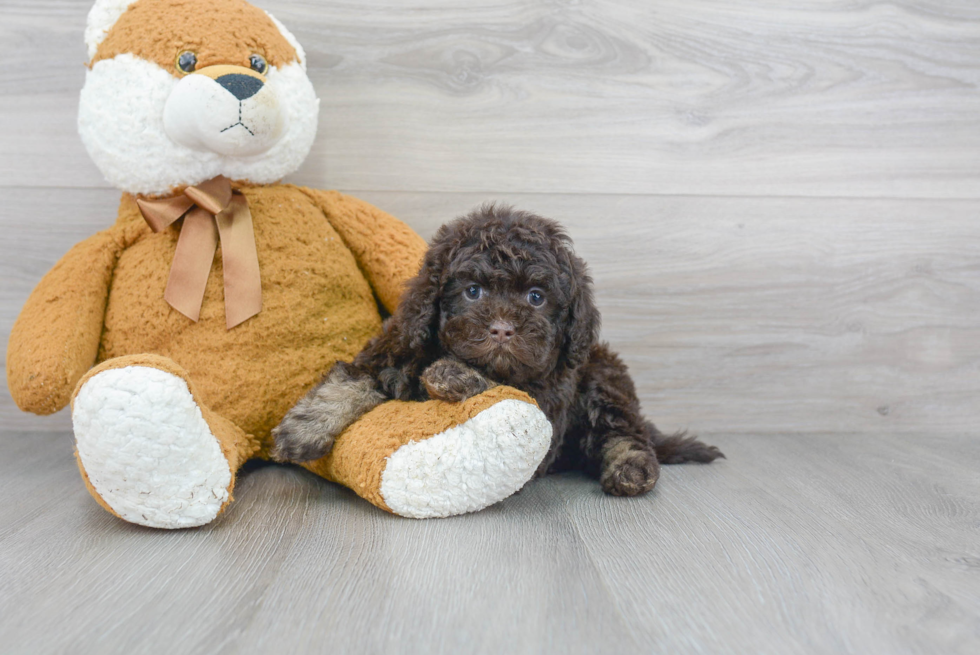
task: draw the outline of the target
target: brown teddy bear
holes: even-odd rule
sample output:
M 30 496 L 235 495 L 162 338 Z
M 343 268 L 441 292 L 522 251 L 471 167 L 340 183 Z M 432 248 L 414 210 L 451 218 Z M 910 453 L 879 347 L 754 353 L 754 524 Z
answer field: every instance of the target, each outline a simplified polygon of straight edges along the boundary
M 279 183 L 305 159 L 315 136 L 318 102 L 305 70 L 306 56 L 296 39 L 270 15 L 241 0 L 98 0 L 90 12 L 86 35 L 90 60 L 79 108 L 79 130 L 88 151 L 107 179 L 123 191 L 115 225 L 74 246 L 37 285 L 11 331 L 6 374 L 13 399 L 26 411 L 49 415 L 71 402 L 78 461 L 86 486 L 104 508 L 127 521 L 160 528 L 193 527 L 211 522 L 231 501 L 236 471 L 248 458 L 268 458 L 271 429 L 336 360 L 352 358 L 381 327 L 378 303 L 393 311 L 404 281 L 416 273 L 426 245 L 408 226 L 374 207 L 351 196 Z M 512 494 L 532 476 L 551 440 L 552 428 L 528 396 L 512 389 L 498 388 L 459 404 L 389 402 L 368 413 L 339 437 L 329 457 L 307 464 L 308 469 L 347 486 L 382 509 L 412 517 L 446 516 L 480 509 Z

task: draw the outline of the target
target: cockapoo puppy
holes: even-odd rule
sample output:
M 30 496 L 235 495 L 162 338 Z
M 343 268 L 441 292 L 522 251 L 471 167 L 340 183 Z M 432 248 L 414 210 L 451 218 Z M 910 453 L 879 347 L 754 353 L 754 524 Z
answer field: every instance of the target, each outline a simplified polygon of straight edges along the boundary
M 555 428 L 551 446 L 536 474 L 574 469 L 598 478 L 605 493 L 630 497 L 647 492 L 657 483 L 660 463 L 709 462 L 724 455 L 717 448 L 681 435 L 665 435 L 642 416 L 634 385 L 623 361 L 598 339 L 600 316 L 593 302 L 592 282 L 584 262 L 573 253 L 571 241 L 558 222 L 507 207 L 489 205 L 439 228 L 417 276 L 411 280 L 395 314 L 352 363 L 338 362 L 321 383 L 288 412 L 274 432 L 276 460 L 299 462 L 316 459 L 328 453 L 336 437 L 357 418 L 388 399 L 461 401 L 497 385 L 509 385 L 532 395 Z

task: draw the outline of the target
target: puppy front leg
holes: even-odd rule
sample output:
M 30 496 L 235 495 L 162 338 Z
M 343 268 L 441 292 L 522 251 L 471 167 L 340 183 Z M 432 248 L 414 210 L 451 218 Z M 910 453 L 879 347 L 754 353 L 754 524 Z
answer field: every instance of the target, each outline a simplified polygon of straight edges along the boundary
M 275 461 L 299 463 L 319 459 L 329 452 L 337 436 L 352 423 L 369 411 L 386 400 L 385 396 L 376 389 L 374 380 L 345 362 L 337 362 L 323 381 L 315 387 L 288 412 L 277 427 L 273 429 L 274 445 L 271 456 Z
M 659 477 L 660 467 L 654 446 L 649 437 L 647 425 L 641 414 L 633 383 L 625 366 L 616 355 L 601 347 L 595 350 L 584 368 L 581 382 L 580 413 L 582 425 L 576 426 L 583 436 L 580 446 L 588 470 L 598 477 L 603 490 L 608 494 L 620 496 L 633 496 L 645 493 L 654 487 Z
M 616 432 L 610 428 L 601 449 L 602 455 L 600 481 L 606 492 L 615 495 L 633 495 L 644 493 L 653 487 L 659 475 L 659 464 L 676 464 L 688 462 L 707 463 L 726 456 L 716 447 L 708 445 L 683 433 L 670 435 L 662 434 L 650 421 L 642 421 L 642 436 L 637 436 L 637 422 L 631 418 L 627 422 L 629 426 L 626 435 L 611 436 Z
M 452 402 L 460 402 L 484 392 L 498 385 L 485 377 L 477 371 L 453 358 L 443 358 L 436 361 L 423 371 L 421 380 L 430 398 Z
M 600 484 L 607 494 L 619 496 L 633 496 L 645 493 L 654 487 L 659 477 L 660 468 L 655 453 L 645 444 L 631 436 L 614 436 L 606 439 L 601 449 Z

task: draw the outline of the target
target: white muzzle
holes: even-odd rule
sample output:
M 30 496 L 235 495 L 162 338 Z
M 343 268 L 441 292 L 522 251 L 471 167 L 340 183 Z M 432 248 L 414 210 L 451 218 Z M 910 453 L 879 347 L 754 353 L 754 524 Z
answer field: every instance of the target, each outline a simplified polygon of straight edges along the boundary
M 207 68 L 183 78 L 177 83 L 167 100 L 163 114 L 164 130 L 173 141 L 188 148 L 228 156 L 253 156 L 267 152 L 281 139 L 287 128 L 287 119 L 274 90 L 261 78 L 245 73 L 226 72 L 213 78 L 207 74 Z

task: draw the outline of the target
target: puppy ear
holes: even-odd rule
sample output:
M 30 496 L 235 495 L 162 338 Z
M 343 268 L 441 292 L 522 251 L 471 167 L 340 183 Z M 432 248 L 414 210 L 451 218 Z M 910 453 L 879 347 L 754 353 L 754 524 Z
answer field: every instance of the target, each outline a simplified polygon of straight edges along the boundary
M 447 241 L 447 234 L 440 228 L 425 256 L 419 273 L 408 281 L 396 311 L 383 325 L 382 333 L 370 341 L 354 360 L 354 366 L 364 373 L 374 376 L 390 375 L 392 370 L 397 370 L 401 378 L 417 376 L 436 344 L 438 327 L 440 295 L 443 282 L 443 275 L 452 247 Z M 389 390 L 396 397 L 402 397 L 401 392 L 395 393 Z M 390 381 L 383 383 L 386 388 L 390 386 Z
M 416 277 L 410 280 L 392 320 L 396 324 L 391 327 L 397 334 L 400 349 L 406 352 L 421 353 L 435 341 L 438 329 L 439 304 L 443 280 L 443 275 L 451 245 L 441 239 L 442 231 L 440 230 L 426 254 L 419 272 Z
M 592 281 L 584 261 L 569 252 L 569 265 L 571 269 L 571 291 L 572 297 L 569 307 L 563 346 L 564 354 L 564 363 L 567 368 L 574 369 L 585 363 L 593 346 L 598 342 L 601 319 L 593 300 Z

